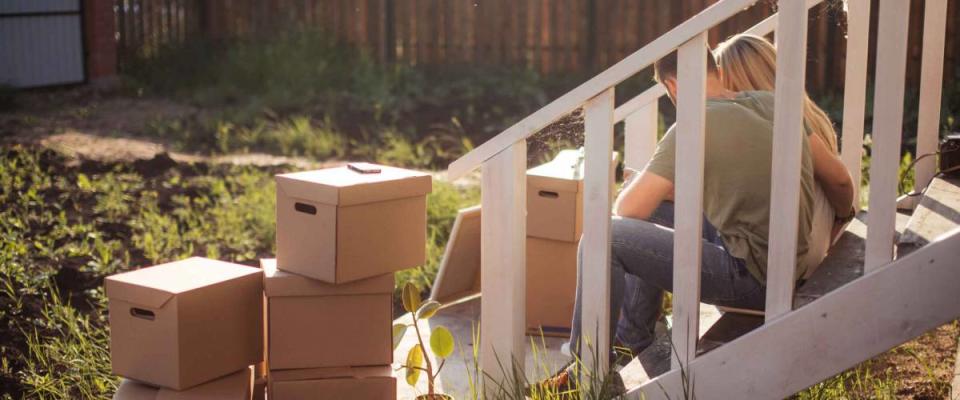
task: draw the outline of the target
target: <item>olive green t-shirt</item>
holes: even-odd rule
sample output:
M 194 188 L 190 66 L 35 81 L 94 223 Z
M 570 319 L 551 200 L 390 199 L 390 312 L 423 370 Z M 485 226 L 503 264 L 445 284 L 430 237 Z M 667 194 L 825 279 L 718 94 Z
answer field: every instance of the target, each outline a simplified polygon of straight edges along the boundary
M 745 260 L 748 271 L 763 284 L 766 278 L 771 189 L 771 160 L 774 98 L 771 92 L 740 92 L 734 99 L 708 99 L 706 106 L 705 141 L 704 200 L 703 208 L 706 218 L 718 231 L 728 251 L 734 256 Z M 807 135 L 804 135 L 802 149 L 801 184 L 797 251 L 799 261 L 807 251 L 811 228 L 814 186 L 813 166 Z M 674 182 L 675 162 L 675 124 L 661 140 L 646 170 Z M 803 272 L 798 264 L 796 278 L 802 276 Z

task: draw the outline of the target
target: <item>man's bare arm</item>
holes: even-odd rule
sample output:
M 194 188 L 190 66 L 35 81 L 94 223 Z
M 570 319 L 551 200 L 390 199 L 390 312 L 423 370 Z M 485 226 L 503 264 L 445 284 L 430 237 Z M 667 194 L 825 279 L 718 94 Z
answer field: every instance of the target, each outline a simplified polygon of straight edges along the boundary
M 672 199 L 674 184 L 669 180 L 645 170 L 639 172 L 635 178 L 629 181 L 614 203 L 614 214 L 623 217 L 647 220 L 653 213 L 662 201 Z

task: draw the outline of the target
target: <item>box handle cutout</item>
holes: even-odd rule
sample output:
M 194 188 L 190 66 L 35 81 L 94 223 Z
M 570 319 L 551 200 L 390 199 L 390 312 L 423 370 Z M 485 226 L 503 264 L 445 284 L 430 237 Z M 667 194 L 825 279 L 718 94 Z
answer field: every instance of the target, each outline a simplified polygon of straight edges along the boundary
M 315 215 L 317 214 L 317 210 L 315 206 L 304 203 L 298 202 L 296 202 L 294 206 L 295 210 L 299 212 Z
M 135 317 L 138 318 L 149 320 L 151 321 L 155 319 L 155 314 L 151 311 L 139 308 L 130 308 L 130 314 Z
M 539 191 L 538 194 L 540 197 L 553 198 L 558 198 L 559 196 L 560 195 L 556 192 L 550 191 Z

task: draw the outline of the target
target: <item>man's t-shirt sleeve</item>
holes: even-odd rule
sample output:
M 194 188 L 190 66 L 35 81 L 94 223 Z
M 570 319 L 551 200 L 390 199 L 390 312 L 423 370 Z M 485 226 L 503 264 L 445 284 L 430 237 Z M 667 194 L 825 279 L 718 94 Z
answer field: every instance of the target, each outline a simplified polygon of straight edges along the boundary
M 646 166 L 645 170 L 655 174 L 668 180 L 674 183 L 675 169 L 675 129 L 676 125 L 673 125 L 666 133 L 658 144 L 653 156 Z

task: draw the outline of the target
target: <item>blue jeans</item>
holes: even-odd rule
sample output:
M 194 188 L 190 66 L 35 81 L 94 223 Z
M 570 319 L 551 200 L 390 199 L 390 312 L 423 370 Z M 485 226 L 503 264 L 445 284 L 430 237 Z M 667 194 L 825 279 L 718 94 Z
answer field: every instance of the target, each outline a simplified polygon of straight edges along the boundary
M 664 291 L 672 291 L 673 267 L 673 203 L 664 202 L 647 221 L 618 217 L 612 218 L 611 258 L 610 317 L 611 344 L 628 348 L 636 355 L 653 342 L 655 324 L 659 316 Z M 747 271 L 744 260 L 733 256 L 728 252 L 714 227 L 704 220 L 703 229 L 701 279 L 701 301 L 706 303 L 739 308 L 762 310 L 765 304 L 765 287 Z M 578 282 L 571 333 L 571 350 L 578 354 L 581 335 L 582 259 L 578 261 Z

